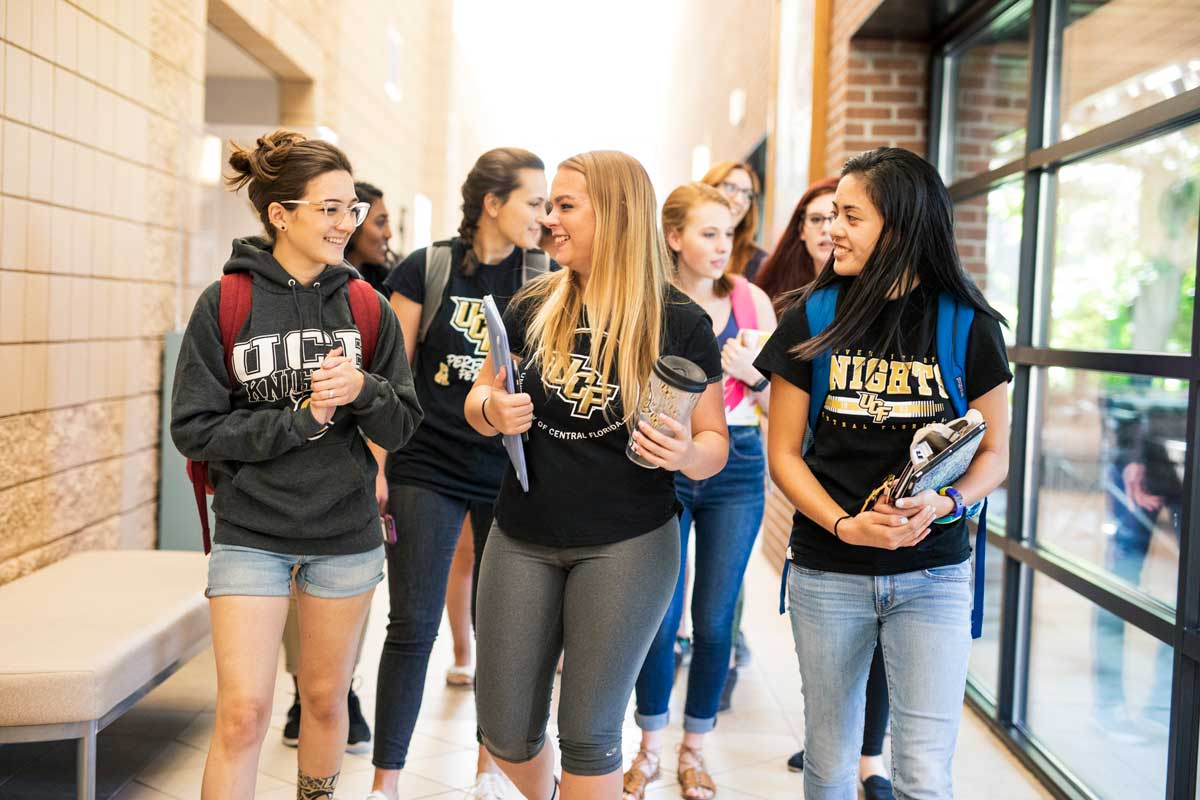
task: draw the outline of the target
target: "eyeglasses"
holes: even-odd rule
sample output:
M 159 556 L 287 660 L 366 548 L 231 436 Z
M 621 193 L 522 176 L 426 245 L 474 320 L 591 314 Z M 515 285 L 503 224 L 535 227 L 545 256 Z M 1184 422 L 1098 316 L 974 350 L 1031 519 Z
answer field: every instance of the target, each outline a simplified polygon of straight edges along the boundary
M 806 217 L 806 222 L 810 227 L 817 228 L 823 227 L 827 224 L 832 225 L 838 217 L 832 213 L 828 215 L 811 214 Z
M 284 205 L 294 204 L 314 206 L 334 226 L 341 224 L 345 219 L 347 214 L 353 214 L 355 228 L 361 226 L 368 216 L 370 209 L 370 204 L 365 202 L 357 202 L 347 206 L 341 202 L 333 201 L 322 201 L 290 200 L 288 201 L 278 201 Z
M 754 199 L 755 195 L 753 188 L 748 188 L 742 187 L 734 183 L 726 181 L 722 181 L 718 186 L 719 190 L 725 195 L 731 199 L 740 195 L 745 202 L 750 203 Z

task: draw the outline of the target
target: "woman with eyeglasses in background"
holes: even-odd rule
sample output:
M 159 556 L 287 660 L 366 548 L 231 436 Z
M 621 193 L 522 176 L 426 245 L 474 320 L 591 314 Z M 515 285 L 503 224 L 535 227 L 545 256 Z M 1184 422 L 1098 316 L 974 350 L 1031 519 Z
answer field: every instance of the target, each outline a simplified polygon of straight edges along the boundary
M 754 283 L 758 272 L 769 253 L 757 245 L 755 239 L 758 232 L 759 218 L 758 199 L 761 189 L 759 178 L 748 164 L 728 161 L 716 164 L 702 177 L 701 182 L 717 188 L 731 205 L 735 227 L 734 241 L 728 269 L 729 274 L 744 276 L 748 282 Z

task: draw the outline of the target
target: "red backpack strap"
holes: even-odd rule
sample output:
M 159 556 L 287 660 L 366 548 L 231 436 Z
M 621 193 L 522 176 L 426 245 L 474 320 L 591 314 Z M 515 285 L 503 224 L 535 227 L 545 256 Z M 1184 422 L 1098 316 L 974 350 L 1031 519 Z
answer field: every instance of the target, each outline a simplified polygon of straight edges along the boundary
M 211 540 L 207 509 L 206 495 L 212 492 L 208 476 L 208 465 L 206 461 L 196 461 L 189 459 L 186 463 L 186 470 L 193 487 L 194 496 L 200 519 L 204 551 L 207 556 L 211 550 Z
M 231 390 L 234 382 L 234 375 L 232 367 L 232 353 L 237 335 L 249 316 L 252 300 L 252 277 L 246 272 L 237 272 L 223 275 L 221 279 L 221 287 L 219 305 L 219 325 L 227 370 L 230 380 Z
M 730 295 L 733 315 L 738 329 L 757 329 L 758 325 L 757 314 L 749 283 L 742 275 L 731 276 L 733 285 Z
M 350 308 L 356 326 L 360 332 L 363 358 L 362 368 L 368 372 L 372 364 L 381 322 L 381 306 L 378 293 L 366 280 L 352 278 L 347 284 Z

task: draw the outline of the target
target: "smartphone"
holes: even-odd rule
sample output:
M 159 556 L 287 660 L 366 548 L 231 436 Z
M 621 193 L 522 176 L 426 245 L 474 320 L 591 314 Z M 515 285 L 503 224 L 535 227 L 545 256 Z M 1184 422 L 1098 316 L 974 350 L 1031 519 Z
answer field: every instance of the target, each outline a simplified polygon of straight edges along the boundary
M 385 514 L 381 516 L 381 522 L 384 541 L 388 544 L 396 544 L 397 538 L 396 529 L 394 519 L 390 514 Z

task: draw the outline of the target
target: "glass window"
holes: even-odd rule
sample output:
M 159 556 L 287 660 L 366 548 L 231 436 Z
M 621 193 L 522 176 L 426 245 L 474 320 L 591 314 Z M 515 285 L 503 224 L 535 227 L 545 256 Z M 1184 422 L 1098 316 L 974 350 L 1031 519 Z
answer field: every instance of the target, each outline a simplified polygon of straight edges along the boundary
M 1200 86 L 1200 8 L 1194 0 L 1112 0 L 1062 4 L 1070 9 L 1063 34 L 1060 108 L 1060 138 L 1064 140 Z
M 1006 341 L 1010 346 L 1014 343 L 1017 320 L 1017 295 L 1023 208 L 1023 186 L 1020 180 L 1002 185 L 986 193 L 958 203 L 955 208 L 955 232 L 958 249 L 964 267 L 980 287 L 989 303 L 1008 319 L 1008 327 L 1003 329 Z
M 1025 150 L 1030 57 L 1030 28 L 1028 7 L 1022 5 L 1001 19 L 954 58 L 951 180 L 956 181 L 1000 166 L 1022 156 Z
M 1109 573 L 1170 607 L 1175 604 L 1186 448 L 1187 385 L 1183 381 L 1108 373 L 1051 368 L 1038 370 L 1044 388 L 1043 423 L 1038 433 L 1040 477 L 1035 535 L 1039 544 L 1050 544 Z
M 1099 796 L 1119 798 L 1164 797 L 1167 759 L 1167 739 L 1173 650 L 1141 630 L 1099 609 L 1065 587 L 1044 575 L 1034 574 L 1027 721 L 1030 731 Z
M 1190 353 L 1196 277 L 1197 226 L 1200 215 L 1200 124 L 1060 169 L 1055 210 L 1052 313 L 1049 328 L 1049 345 L 1056 348 Z
M 999 650 L 1004 553 L 991 545 L 986 546 L 984 619 L 981 638 L 973 643 L 970 656 L 969 671 L 977 686 L 994 700 L 997 694 L 998 678 L 998 654 Z M 992 516 L 998 510 L 989 504 L 989 529 Z

